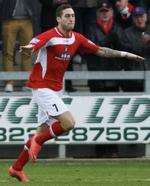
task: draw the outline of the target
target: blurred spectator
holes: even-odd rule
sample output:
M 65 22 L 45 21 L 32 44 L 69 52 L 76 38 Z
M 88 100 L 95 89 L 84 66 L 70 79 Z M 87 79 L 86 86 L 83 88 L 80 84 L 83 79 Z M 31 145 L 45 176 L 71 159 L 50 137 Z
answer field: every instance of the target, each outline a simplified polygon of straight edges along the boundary
M 141 7 L 136 7 L 132 14 L 132 18 L 133 22 L 132 26 L 125 30 L 125 34 L 123 38 L 123 44 L 125 47 L 127 51 L 133 52 L 140 55 L 145 57 L 146 58 L 145 65 L 142 65 L 144 64 L 133 62 L 135 63 L 126 62 L 125 70 L 150 70 L 150 26 L 147 22 L 147 14 L 145 8 Z M 130 83 L 128 82 L 126 86 L 128 85 L 129 86 L 128 89 L 132 91 L 143 91 L 143 86 L 141 81 L 137 81 L 137 83 Z
M 33 1 L 27 0 L 0 0 L 0 11 L 2 23 L 2 30 L 3 50 L 3 60 L 4 70 L 7 71 L 14 71 L 14 59 L 16 40 L 19 40 L 20 44 L 21 45 L 25 45 L 30 41 L 33 36 L 33 30 L 39 32 L 38 28 L 37 23 L 39 23 L 39 14 L 38 9 L 39 11 L 38 1 L 36 0 L 31 0 Z M 22 52 L 21 57 L 21 70 L 26 71 L 30 71 L 32 63 L 31 62 L 31 58 L 30 54 Z M 5 91 L 12 92 L 13 90 L 13 80 L 12 82 L 11 80 L 7 82 L 5 89 Z M 32 26 L 34 25 L 35 27 Z
M 87 34 L 87 32 L 89 25 L 93 23 L 93 22 L 96 18 L 96 14 L 97 0 L 83 0 L 85 1 L 77 0 L 68 0 L 68 1 L 72 6 L 75 12 L 76 18 L 76 20 L 75 31 L 79 32 L 85 35 Z
M 150 23 L 150 0 L 140 0 L 142 1 L 142 5 L 147 9 L 147 13 L 149 25 Z
M 134 9 L 135 9 L 135 5 L 131 3 L 127 0 L 116 0 L 115 4 L 116 10 L 116 21 L 118 21 L 121 25 L 123 28 L 127 28 L 127 27 L 131 26 L 132 22 L 132 17 L 131 15 Z
M 57 7 L 58 6 L 63 3 L 67 3 L 69 1 L 65 0 L 39 0 L 39 1 L 41 4 L 41 30 L 42 32 L 46 31 L 56 25 L 55 15 L 55 11 Z
M 120 49 L 121 45 L 120 41 L 123 36 L 123 31 L 121 27 L 115 22 L 114 16 L 114 12 L 112 6 L 112 4 L 107 0 L 103 0 L 98 4 L 97 15 L 96 24 L 89 25 L 88 37 L 94 42 L 99 45 L 103 47 L 107 47 L 115 49 Z M 100 71 L 105 70 L 103 71 L 112 70 L 121 70 L 121 66 L 120 59 L 116 59 L 98 58 L 97 56 L 89 55 L 87 58 L 87 66 L 89 71 Z M 90 89 L 92 92 L 105 91 L 119 91 L 119 86 L 118 82 L 114 81 L 111 81 L 89 80 L 89 85 Z
M 39 0 L 39 1 L 41 4 L 41 22 L 40 20 L 41 30 L 42 32 L 46 31 L 51 28 L 55 25 L 55 11 L 53 5 L 53 0 Z
M 141 0 L 141 5 L 146 6 L 144 7 L 150 8 L 150 1 L 148 0 Z
M 141 6 L 142 4 L 142 0 L 129 0 L 129 2 L 136 6 Z

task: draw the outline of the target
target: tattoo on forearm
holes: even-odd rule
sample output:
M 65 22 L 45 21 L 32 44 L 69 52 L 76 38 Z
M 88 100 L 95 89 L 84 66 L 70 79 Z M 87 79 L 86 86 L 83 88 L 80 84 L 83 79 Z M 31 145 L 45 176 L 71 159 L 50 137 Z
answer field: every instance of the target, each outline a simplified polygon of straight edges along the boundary
M 107 58 L 112 57 L 121 57 L 121 51 L 115 50 L 109 48 L 103 47 L 102 47 L 98 50 L 97 55 L 104 57 L 109 57 Z

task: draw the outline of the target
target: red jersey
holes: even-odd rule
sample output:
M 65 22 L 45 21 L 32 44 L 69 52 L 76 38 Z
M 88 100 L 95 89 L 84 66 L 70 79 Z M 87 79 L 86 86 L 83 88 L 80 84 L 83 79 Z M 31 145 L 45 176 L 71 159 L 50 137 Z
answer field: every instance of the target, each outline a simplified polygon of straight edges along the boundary
M 31 40 L 30 44 L 34 44 L 34 50 L 38 51 L 38 53 L 37 58 L 32 70 L 31 74 L 27 83 L 27 86 L 31 88 L 49 88 L 53 90 L 58 91 L 62 89 L 62 86 L 64 74 L 67 68 L 70 61 L 75 54 L 77 50 L 84 51 L 87 53 L 96 53 L 99 47 L 79 33 L 73 32 L 71 33 L 71 37 L 67 38 L 66 38 L 59 32 L 58 28 L 54 28 L 49 30 L 39 35 Z

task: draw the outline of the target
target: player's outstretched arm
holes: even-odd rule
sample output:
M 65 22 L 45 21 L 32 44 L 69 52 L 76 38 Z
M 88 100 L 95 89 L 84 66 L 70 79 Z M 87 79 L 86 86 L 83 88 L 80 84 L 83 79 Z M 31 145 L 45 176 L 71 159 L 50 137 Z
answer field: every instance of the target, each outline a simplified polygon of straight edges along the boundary
M 119 57 L 130 59 L 128 60 L 133 60 L 138 62 L 142 62 L 146 59 L 142 57 L 135 54 L 130 53 L 128 52 L 115 50 L 108 48 L 104 47 L 100 47 L 97 52 L 96 55 L 104 57 L 113 58 L 121 58 Z

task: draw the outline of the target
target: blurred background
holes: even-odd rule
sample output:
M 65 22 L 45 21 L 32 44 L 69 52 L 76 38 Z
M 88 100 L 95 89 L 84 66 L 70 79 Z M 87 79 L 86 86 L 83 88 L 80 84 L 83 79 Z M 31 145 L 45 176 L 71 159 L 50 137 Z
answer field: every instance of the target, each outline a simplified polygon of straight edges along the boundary
M 31 99 L 32 98 L 31 91 L 26 88 L 25 84 L 34 62 L 35 56 L 25 53 L 19 53 L 19 46 L 28 44 L 32 37 L 53 27 L 56 25 L 55 14 L 55 10 L 60 4 L 68 2 L 72 5 L 76 15 L 76 20 L 75 31 L 81 33 L 100 46 L 131 52 L 142 56 L 146 58 L 145 63 L 140 63 L 123 59 L 112 59 L 100 58 L 93 55 L 86 55 L 82 53 L 78 53 L 73 57 L 65 77 L 64 95 L 63 99 L 75 116 L 77 121 L 76 128 L 68 134 L 53 140 L 45 145 L 40 155 L 40 158 L 121 158 L 126 157 L 130 158 L 143 157 L 149 157 L 150 153 L 150 149 L 149 145 L 150 139 L 150 129 L 149 125 L 150 121 L 149 115 L 150 101 L 150 22 L 150 1 L 146 0 L 31 0 L 0 0 L 0 66 L 0 158 L 3 159 L 17 157 L 26 138 L 33 133 L 38 125 L 36 116 L 37 112 L 37 107 Z

